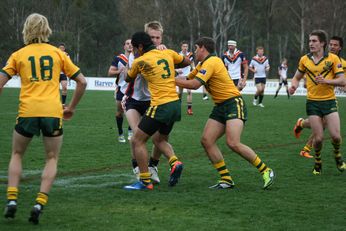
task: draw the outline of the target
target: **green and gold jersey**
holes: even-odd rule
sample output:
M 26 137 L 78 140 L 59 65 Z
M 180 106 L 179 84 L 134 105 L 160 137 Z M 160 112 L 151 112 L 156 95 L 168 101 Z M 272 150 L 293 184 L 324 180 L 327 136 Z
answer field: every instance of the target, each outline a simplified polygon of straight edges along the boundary
M 155 106 L 160 105 L 180 99 L 176 91 L 175 76 L 175 71 L 174 64 L 178 64 L 185 60 L 183 56 L 172 50 L 162 50 L 152 49 L 136 59 L 134 61 L 131 68 L 128 72 L 128 77 L 132 78 L 136 78 L 137 74 L 141 74 L 148 83 L 148 87 L 151 95 L 151 106 Z
M 346 78 L 346 60 L 340 57 L 341 61 L 345 76 Z
M 215 56 L 208 56 L 204 61 L 199 63 L 193 71 L 189 74 L 188 78 L 191 79 L 195 78 L 201 82 L 206 88 L 212 97 L 215 103 L 221 103 L 228 99 L 241 95 L 239 91 L 232 81 L 224 64 L 222 60 Z
M 314 80 L 318 75 L 322 75 L 326 79 L 335 79 L 336 75 L 344 72 L 340 59 L 337 55 L 330 53 L 326 53 L 322 59 L 316 64 L 314 62 L 311 54 L 304 55 L 299 62 L 298 71 L 306 75 L 307 95 L 307 99 L 319 101 L 335 99 L 336 97 L 334 91 L 334 86 L 327 84 L 319 84 Z
M 62 118 L 63 112 L 60 98 L 59 79 L 61 71 L 72 78 L 76 77 L 80 72 L 78 67 L 74 65 L 68 56 L 59 49 L 51 45 L 44 43 L 37 43 L 28 45 L 12 54 L 7 62 L 6 66 L 1 70 L 10 78 L 14 75 L 19 75 L 21 79 L 21 89 L 20 91 L 18 117 L 51 117 Z

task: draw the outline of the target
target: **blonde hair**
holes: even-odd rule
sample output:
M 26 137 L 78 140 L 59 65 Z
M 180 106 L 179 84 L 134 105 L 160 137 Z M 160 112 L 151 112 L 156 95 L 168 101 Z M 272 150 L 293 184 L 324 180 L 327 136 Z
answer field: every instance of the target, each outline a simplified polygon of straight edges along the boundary
M 149 29 L 151 29 L 156 30 L 161 32 L 162 35 L 163 33 L 163 28 L 160 22 L 158 21 L 151 21 L 147 23 L 144 26 L 144 31 L 147 33 Z
M 26 20 L 24 24 L 23 31 L 22 31 L 24 43 L 26 45 L 33 43 L 41 43 L 50 41 L 48 39 L 52 32 L 51 27 L 50 29 L 48 21 L 46 17 L 42 15 L 37 13 L 32 13 L 34 14 L 29 15 Z

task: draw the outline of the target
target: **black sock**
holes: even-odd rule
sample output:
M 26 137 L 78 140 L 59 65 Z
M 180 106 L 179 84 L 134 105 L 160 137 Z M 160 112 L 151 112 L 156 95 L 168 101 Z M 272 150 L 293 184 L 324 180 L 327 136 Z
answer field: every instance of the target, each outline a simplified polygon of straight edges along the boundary
M 279 91 L 276 91 L 276 93 L 274 97 L 275 99 L 277 96 Z
M 261 104 L 263 100 L 264 96 L 265 95 L 260 95 L 259 98 L 259 104 Z
M 156 160 L 151 157 L 150 156 L 149 165 L 151 167 L 157 167 L 157 166 L 159 162 L 159 160 Z
M 67 95 L 63 95 L 61 96 L 62 98 L 62 104 L 65 104 L 66 102 Z
M 121 116 L 116 116 L 116 121 L 118 129 L 119 136 L 120 135 L 124 134 L 123 133 L 122 125 L 123 123 L 123 117 Z
M 139 165 L 138 164 L 136 160 L 137 159 L 132 159 L 132 167 L 135 168 Z

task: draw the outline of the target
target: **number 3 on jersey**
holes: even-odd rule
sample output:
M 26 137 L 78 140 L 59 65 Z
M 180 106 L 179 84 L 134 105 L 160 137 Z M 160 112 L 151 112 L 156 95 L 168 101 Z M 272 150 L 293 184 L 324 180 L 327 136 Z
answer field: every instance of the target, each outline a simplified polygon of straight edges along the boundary
M 53 65 L 53 60 L 51 56 L 41 56 L 39 60 L 40 66 L 40 71 L 41 79 L 44 81 L 48 81 L 52 79 L 53 69 L 52 71 Z M 32 76 L 30 79 L 31 82 L 35 82 L 39 81 L 39 77 L 37 75 L 36 67 L 35 62 L 35 58 L 34 56 L 30 56 L 28 59 L 31 63 Z
M 160 76 L 164 79 L 169 78 L 171 76 L 171 72 L 169 68 L 169 64 L 168 64 L 167 60 L 163 59 L 161 59 L 157 61 L 158 66 L 159 65 L 164 64 L 163 71 L 164 69 L 167 73 L 168 74 L 163 74 Z

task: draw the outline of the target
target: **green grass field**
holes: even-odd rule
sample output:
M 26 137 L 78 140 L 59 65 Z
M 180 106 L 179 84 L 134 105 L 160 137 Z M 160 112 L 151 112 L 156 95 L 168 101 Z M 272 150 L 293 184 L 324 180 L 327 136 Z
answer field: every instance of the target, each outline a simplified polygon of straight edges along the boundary
M 182 121 L 176 124 L 170 138 L 170 142 L 185 166 L 181 180 L 176 187 L 170 188 L 167 183 L 169 174 L 167 160 L 163 158 L 159 166 L 159 173 L 162 183 L 151 192 L 129 192 L 122 189 L 124 185 L 134 182 L 130 160 L 129 144 L 118 144 L 114 119 L 114 107 L 113 92 L 88 91 L 80 104 L 73 120 L 64 123 L 64 144 L 61 152 L 58 175 L 38 227 L 27 223 L 29 212 L 39 189 L 40 173 L 44 163 L 44 158 L 41 138 L 34 137 L 24 159 L 24 172 L 20 189 L 18 211 L 14 220 L 0 219 L 0 230 L 177 230 L 345 230 L 346 222 L 346 173 L 341 173 L 336 169 L 329 137 L 327 133 L 322 155 L 323 161 L 323 174 L 317 177 L 312 174 L 313 160 L 300 157 L 299 152 L 309 134 L 308 130 L 303 131 L 301 139 L 295 139 L 291 131 L 297 118 L 305 115 L 305 97 L 294 97 L 289 100 L 283 95 L 274 100 L 272 96 L 266 96 L 264 100 L 265 108 L 254 107 L 251 103 L 252 96 L 244 96 L 248 109 L 248 119 L 242 138 L 242 142 L 253 148 L 268 165 L 276 171 L 276 179 L 274 185 L 267 191 L 262 190 L 262 179 L 257 170 L 243 159 L 228 149 L 223 138 L 218 142 L 237 187 L 231 190 L 214 190 L 207 188 L 218 180 L 218 175 L 207 158 L 200 144 L 200 138 L 204 126 L 212 107 L 212 101 L 202 101 L 201 95 L 195 93 L 193 101 L 194 116 L 187 116 L 185 98 L 182 107 L 183 116 Z M 7 169 L 11 150 L 11 137 L 17 111 L 18 89 L 4 89 L 0 99 L 0 197 L 4 207 L 6 200 Z M 342 127 L 342 135 L 345 140 L 346 133 L 345 98 L 339 98 Z M 341 149 L 346 150 L 344 144 Z

